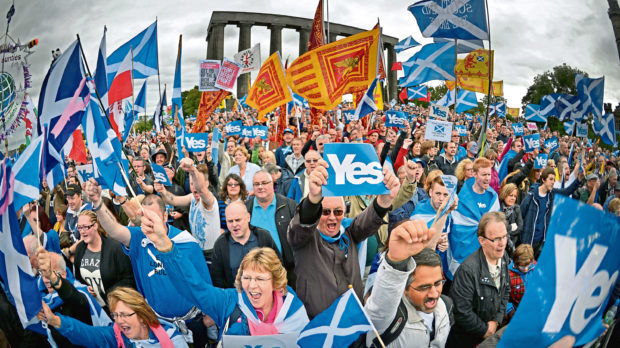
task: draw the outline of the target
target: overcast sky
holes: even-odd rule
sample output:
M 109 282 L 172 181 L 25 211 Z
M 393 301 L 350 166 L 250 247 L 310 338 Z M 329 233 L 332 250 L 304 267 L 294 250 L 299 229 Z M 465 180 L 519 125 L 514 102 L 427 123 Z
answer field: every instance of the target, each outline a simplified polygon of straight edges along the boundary
M 67 0 L 32 0 L 17 2 L 9 33 L 14 38 L 26 42 L 36 37 L 40 40 L 35 53 L 29 57 L 34 87 L 29 91 L 36 103 L 42 81 L 51 61 L 51 50 L 57 48 L 63 50 L 80 34 L 91 70 L 95 68 L 98 48 L 104 25 L 107 25 L 107 49 L 109 54 L 158 18 L 158 41 L 161 84 L 167 84 L 171 89 L 179 33 L 183 35 L 182 76 L 182 90 L 198 85 L 198 60 L 206 58 L 207 47 L 206 38 L 211 11 L 240 11 L 282 14 L 312 18 L 317 5 L 316 1 L 270 0 L 253 1 L 241 0 L 213 1 L 171 1 Z M 521 99 L 536 75 L 564 63 L 585 71 L 592 77 L 605 76 L 605 102 L 616 104 L 620 101 L 620 63 L 610 20 L 607 14 L 608 2 L 601 0 L 488 0 L 492 46 L 495 51 L 495 80 L 504 80 L 504 90 L 510 107 L 520 106 Z M 332 0 L 328 2 L 330 20 L 334 22 L 369 29 L 380 19 L 384 34 L 401 39 L 411 34 L 418 42 L 425 43 L 430 39 L 422 38 L 414 17 L 406 10 L 415 0 L 388 0 L 366 1 Z M 286 28 L 283 32 L 283 59 L 297 57 L 299 33 Z M 266 27 L 253 27 L 252 32 L 252 45 L 261 42 L 262 60 L 268 58 L 269 32 Z M 225 30 L 225 56 L 231 58 L 238 46 L 238 27 L 228 25 Z M 149 78 L 147 93 L 147 112 L 151 113 L 157 101 L 157 78 Z M 0 16 L 2 20 L 12 1 L 0 0 Z M 408 59 L 418 49 L 411 49 L 398 55 L 399 62 Z M 140 83 L 135 83 L 136 95 Z

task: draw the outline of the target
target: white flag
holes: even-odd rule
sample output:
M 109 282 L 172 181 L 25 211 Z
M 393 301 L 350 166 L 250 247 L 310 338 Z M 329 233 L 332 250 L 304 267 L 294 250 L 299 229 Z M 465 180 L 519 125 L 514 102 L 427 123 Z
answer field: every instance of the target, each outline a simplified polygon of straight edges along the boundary
M 238 75 L 252 71 L 259 70 L 261 66 L 260 43 L 258 43 L 251 48 L 241 51 L 234 55 L 234 60 L 242 66 L 241 70 Z

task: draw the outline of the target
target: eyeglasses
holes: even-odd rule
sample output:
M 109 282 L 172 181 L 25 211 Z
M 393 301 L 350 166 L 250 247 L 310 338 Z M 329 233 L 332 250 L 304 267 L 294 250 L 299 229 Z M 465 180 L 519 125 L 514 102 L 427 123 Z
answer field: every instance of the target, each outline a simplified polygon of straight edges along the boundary
M 320 160 L 318 159 L 306 159 L 305 161 L 308 163 L 316 163 Z
M 239 183 L 231 182 L 230 182 L 226 184 L 228 185 L 226 186 L 231 187 L 236 187 L 241 185 Z
M 94 223 L 88 226 L 81 225 L 83 226 L 78 225 L 77 227 L 76 227 L 78 231 L 86 231 L 93 227 L 94 225 Z
M 495 244 L 506 241 L 508 237 L 509 236 L 505 235 L 504 236 L 493 239 L 490 239 L 484 236 L 481 236 L 485 239 L 486 239 L 492 243 Z
M 428 284 L 422 285 L 418 287 L 410 287 L 414 290 L 420 292 L 426 292 L 430 291 L 433 287 L 439 290 L 440 287 L 444 284 L 446 280 L 444 279 L 442 279 L 432 284 Z
M 344 214 L 344 210 L 340 209 L 333 209 L 335 210 L 327 209 L 323 209 L 322 211 L 322 215 L 325 216 L 329 216 L 333 211 L 334 216 L 336 216 L 338 217 L 343 215 Z
M 255 278 L 247 276 L 242 276 L 241 279 L 241 281 L 248 284 L 252 282 L 252 280 L 256 281 L 256 283 L 260 284 L 264 284 L 273 278 L 267 278 L 255 277 Z
M 116 319 L 121 318 L 123 319 L 128 318 L 136 314 L 136 312 L 130 313 L 129 314 L 120 312 L 121 313 L 115 313 L 113 312 L 109 314 L 111 316 L 113 320 L 118 320 Z
M 254 181 L 253 186 L 256 187 L 266 186 L 272 183 L 272 181 L 266 181 L 262 182 L 255 182 Z

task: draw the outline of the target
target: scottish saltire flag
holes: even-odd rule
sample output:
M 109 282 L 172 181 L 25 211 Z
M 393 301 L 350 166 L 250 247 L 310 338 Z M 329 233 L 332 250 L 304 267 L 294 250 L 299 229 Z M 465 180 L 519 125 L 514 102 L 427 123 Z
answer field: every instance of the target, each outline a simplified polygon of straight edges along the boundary
M 569 135 L 572 135 L 574 131 L 575 124 L 576 122 L 572 120 L 568 120 L 563 122 L 565 133 Z
M 297 340 L 297 344 L 302 348 L 329 347 L 347 347 L 359 337 L 360 335 L 373 329 L 372 323 L 366 314 L 362 306 L 353 289 L 350 289 L 341 296 L 329 307 L 314 318 L 307 324 L 301 332 Z
M 448 80 L 453 81 L 456 79 L 454 73 L 454 68 L 456 61 L 455 47 L 454 42 L 449 42 L 440 44 L 435 43 L 424 45 L 421 50 L 411 57 L 408 61 L 403 63 L 404 77 L 400 78 L 399 82 L 399 86 L 404 87 L 409 87 L 418 85 L 431 80 Z
M 427 86 L 425 85 L 420 85 L 422 86 L 411 87 L 407 88 L 407 98 L 408 100 L 412 100 L 422 98 L 427 98 Z
M 378 110 L 378 108 L 374 101 L 374 92 L 379 78 L 375 78 L 368 88 L 366 92 L 358 104 L 354 114 L 357 120 L 358 120 L 370 113 Z
M 141 79 L 158 74 L 158 69 L 157 27 L 157 20 L 155 22 L 113 52 L 107 59 L 107 78 L 110 83 L 113 80 L 123 60 L 132 48 L 133 51 L 133 77 L 136 79 Z
M 401 53 L 401 52 L 410 48 L 415 47 L 421 45 L 411 36 L 410 36 L 406 38 L 397 43 L 394 47 L 396 53 Z
M 497 193 L 490 187 L 482 194 L 474 193 L 473 186 L 475 182 L 475 178 L 471 178 L 465 181 L 461 190 L 458 195 L 459 201 L 457 209 L 452 212 L 453 224 L 451 232 L 449 234 L 449 242 L 450 246 L 447 257 L 449 264 L 448 266 L 451 273 L 454 274 L 462 262 L 481 246 L 477 238 L 476 231 L 480 220 L 484 214 L 490 211 L 499 211 L 500 209 Z
M 599 337 L 605 330 L 602 324 L 603 311 L 620 273 L 620 255 L 617 251 L 617 247 L 620 243 L 620 224 L 617 217 L 588 205 L 558 194 L 555 199 L 545 243 L 537 265 L 528 277 L 528 287 L 537 291 L 526 291 L 513 319 L 498 344 L 498 348 L 515 347 L 548 347 L 561 340 L 570 343 L 556 346 L 581 346 Z
M 67 48 L 61 56 L 54 61 L 44 79 L 39 97 L 38 109 L 39 113 L 39 117 L 37 125 L 37 135 L 42 134 L 43 125 L 46 124 L 53 129 L 63 113 L 67 108 L 72 100 L 85 75 L 81 57 L 81 51 L 77 39 Z M 71 134 L 73 130 L 66 133 Z
M 484 0 L 454 0 L 450 2 L 439 0 L 422 0 L 409 6 L 408 9 L 413 15 L 424 37 L 432 37 L 471 40 L 489 40 L 489 35 L 487 24 L 487 16 L 485 2 Z
M 580 102 L 580 110 L 583 114 L 592 113 L 595 119 L 602 117 L 604 89 L 604 77 L 594 79 L 585 77 L 580 74 L 576 74 L 575 81 Z
M 34 320 L 41 307 L 41 297 L 38 291 L 31 265 L 22 240 L 22 234 L 14 207 L 14 179 L 9 160 L 5 158 L 0 163 L 0 218 L 2 225 L 0 229 L 0 275 L 9 294 L 13 299 L 17 313 L 23 326 L 27 326 L 29 321 Z
M 176 142 L 178 157 L 180 161 L 184 156 L 182 149 L 185 136 L 185 123 L 183 114 L 183 110 L 181 92 L 181 68 L 182 46 L 182 36 L 180 36 L 179 40 L 177 58 L 175 65 L 175 73 L 173 85 L 173 90 L 171 103 L 172 107 L 172 120 L 178 119 L 180 127 L 176 129 Z
M 211 146 L 213 162 L 214 166 L 217 166 L 218 162 L 218 151 L 219 153 L 218 145 L 222 135 L 219 129 L 220 128 L 215 127 L 212 134 Z
M 568 120 L 568 119 L 580 122 L 583 116 L 579 109 L 580 104 L 580 100 L 578 96 L 566 95 L 560 95 L 556 100 L 555 108 L 557 112 L 557 115 L 560 120 Z
M 534 104 L 527 104 L 526 106 L 525 115 L 525 119 L 529 121 L 536 122 L 547 122 L 547 119 L 540 114 L 540 105 Z
M 539 108 L 540 115 L 544 117 L 548 117 L 552 116 L 557 118 L 558 113 L 555 107 L 557 99 L 563 95 L 559 93 L 552 93 L 554 94 L 545 95 L 540 99 Z
M 466 54 L 478 49 L 484 49 L 483 40 L 458 40 L 457 45 L 457 54 Z M 449 41 L 452 39 L 442 38 L 436 38 L 436 37 L 432 40 L 436 43 L 444 43 Z
M 601 141 L 608 145 L 612 146 L 616 146 L 616 134 L 615 129 L 614 114 L 609 113 L 602 116 L 600 120 L 595 117 L 593 123 L 593 127 L 594 133 L 600 137 Z
M 136 115 L 141 113 L 145 113 L 146 97 L 146 89 L 147 79 L 145 79 L 140 90 L 135 99 L 133 110 Z
M 104 30 L 102 38 L 100 44 L 98 54 L 96 67 L 94 77 L 95 88 L 98 94 L 102 101 L 105 108 L 108 108 L 108 104 L 107 95 L 109 85 L 107 76 L 106 47 L 106 35 L 107 29 L 104 25 Z
M 123 144 L 124 145 L 130 133 L 133 124 L 136 117 L 137 113 L 134 109 L 134 104 L 133 106 L 130 102 L 126 102 L 124 106 L 123 113 L 124 111 L 124 122 L 123 131 L 121 135 L 122 140 Z
M 82 127 L 86 136 L 86 143 L 93 160 L 93 170 L 94 178 L 99 182 L 103 184 L 117 195 L 123 196 L 127 196 L 126 187 L 126 183 L 123 177 L 128 169 L 122 167 L 121 161 L 123 152 L 119 139 L 106 118 L 102 116 L 100 105 L 94 100 L 97 98 L 92 98 L 82 123 Z
M 447 107 L 454 104 L 455 102 L 455 90 L 448 90 L 448 92 L 439 100 L 433 103 L 435 104 L 441 106 Z
M 163 94 L 160 98 L 160 102 L 154 113 L 153 118 L 153 127 L 158 134 L 161 130 L 163 125 L 163 110 L 166 103 L 166 88 L 165 86 Z
M 493 116 L 494 115 L 497 117 L 502 118 L 506 116 L 506 106 L 504 102 L 497 102 L 489 105 L 489 116 Z
M 457 113 L 461 113 L 470 109 L 478 107 L 478 103 L 477 98 L 475 92 L 469 91 L 463 89 L 459 89 L 456 100 L 456 106 L 455 110 Z
M 15 178 L 14 185 L 15 190 L 13 203 L 14 209 L 18 210 L 28 203 L 39 199 L 41 181 L 45 180 L 44 175 L 45 171 L 43 159 L 43 153 L 45 146 L 46 133 L 43 134 L 34 139 L 22 153 L 14 164 L 12 169 Z

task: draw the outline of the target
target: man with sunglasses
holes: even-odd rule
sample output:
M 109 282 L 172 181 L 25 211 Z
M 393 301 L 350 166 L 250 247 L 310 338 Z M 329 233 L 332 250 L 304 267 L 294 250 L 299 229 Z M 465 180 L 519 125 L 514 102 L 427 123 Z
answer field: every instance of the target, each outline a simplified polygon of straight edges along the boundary
M 390 191 L 390 193 L 377 196 L 365 210 L 353 219 L 344 220 L 345 206 L 343 197 L 322 197 L 322 187 L 327 184 L 327 163 L 321 159 L 310 175 L 308 196 L 297 207 L 296 212 L 288 230 L 288 241 L 293 249 L 295 260 L 295 272 L 297 276 L 297 294 L 304 303 L 309 317 L 312 318 L 330 306 L 335 300 L 352 286 L 360 299 L 363 295 L 363 287 L 357 245 L 378 231 L 400 187 L 399 181 L 392 171 L 384 167 L 383 172 L 384 177 L 383 182 Z

